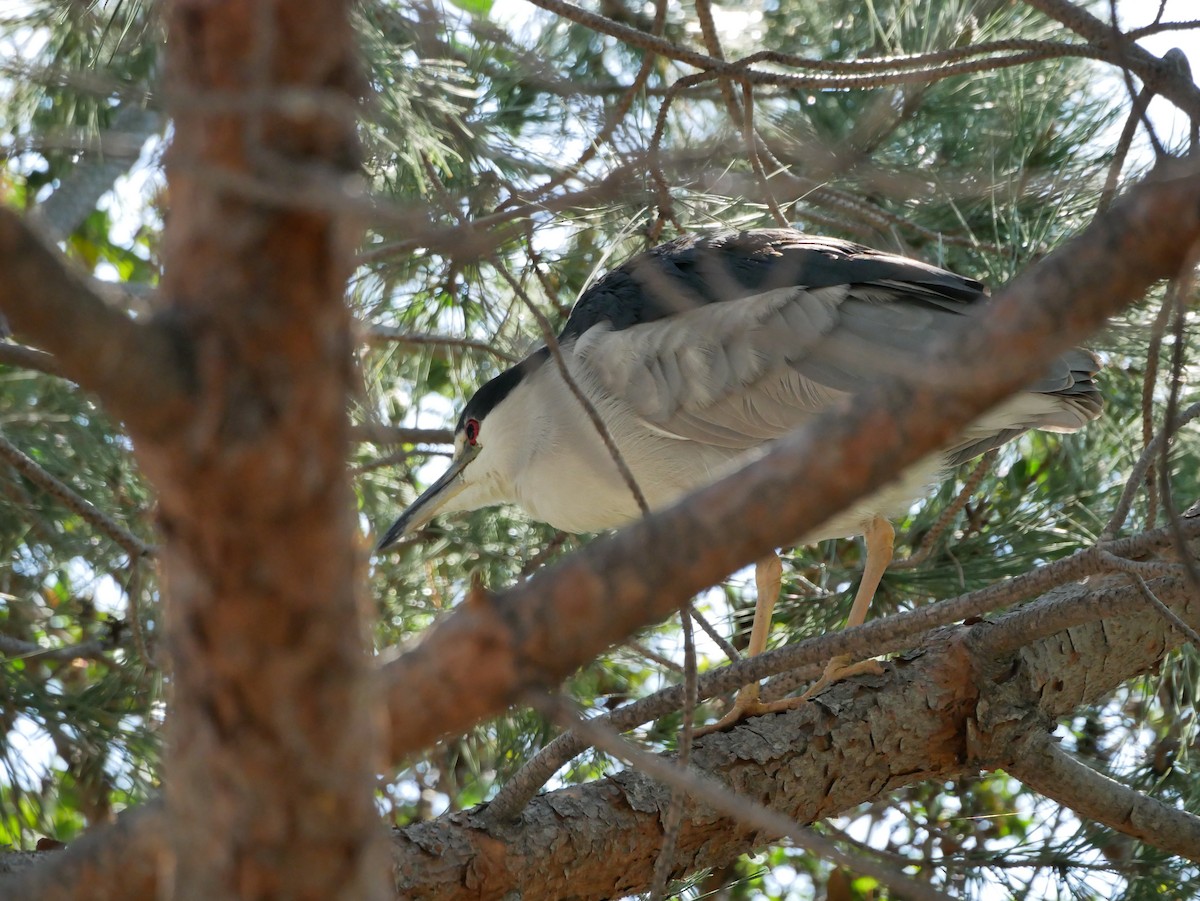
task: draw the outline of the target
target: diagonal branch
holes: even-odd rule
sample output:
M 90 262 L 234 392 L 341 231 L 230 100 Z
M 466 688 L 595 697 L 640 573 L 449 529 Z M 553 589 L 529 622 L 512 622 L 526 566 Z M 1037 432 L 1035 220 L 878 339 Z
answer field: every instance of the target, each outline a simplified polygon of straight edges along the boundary
M 1024 0 L 1027 4 L 1074 31 L 1092 44 L 1105 50 L 1110 62 L 1131 69 L 1149 90 L 1168 99 L 1195 120 L 1200 118 L 1200 89 L 1174 62 L 1156 57 L 1114 27 L 1069 0 Z
M 16 212 L 0 207 L 0 265 L 5 275 L 0 281 L 0 313 L 7 317 L 17 335 L 50 352 L 64 375 L 97 394 L 109 410 L 126 422 L 136 437 L 168 433 L 181 422 L 189 409 L 186 358 L 181 344 L 162 321 L 139 322 L 108 305 L 64 259 L 60 253 L 48 246 Z
M 155 554 L 155 550 L 95 505 L 43 468 L 0 434 L 0 457 L 32 483 L 59 500 L 62 504 L 116 543 L 130 555 L 131 560 Z
M 997 621 L 945 629 L 883 675 L 837 685 L 806 707 L 784 715 L 756 718 L 731 732 L 709 736 L 697 744 L 693 764 L 700 771 L 802 823 L 834 815 L 910 783 L 946 779 L 1009 763 L 1036 743 L 1049 719 L 1103 698 L 1118 683 L 1152 667 L 1179 641 L 1163 621 L 1147 616 L 1136 590 L 1116 579 L 1070 589 L 1074 606 L 1092 611 L 1092 619 L 1039 640 L 1015 653 L 990 651 L 992 631 L 1010 631 L 1023 620 L 1037 620 L 1066 601 L 1060 590 Z M 609 849 L 656 846 L 670 790 L 642 772 L 630 770 L 590 784 L 551 792 L 535 798 L 519 820 L 499 823 L 485 806 L 407 827 L 396 836 L 397 887 L 401 896 L 433 901 L 519 896 L 528 901 L 565 896 L 593 899 L 631 894 L 649 884 L 654 858 L 652 851 L 632 860 Z M 769 836 L 709 805 L 692 801 L 685 809 L 678 861 L 683 872 L 722 864 L 771 841 Z M 1200 616 L 1200 600 L 1176 579 L 1155 583 L 1157 592 L 1192 623 Z M 1200 854 L 1200 844 L 1185 833 L 1171 840 L 1172 849 L 1190 856 Z M 1109 591 L 1122 596 L 1119 604 L 1095 603 Z M 1155 810 L 1159 803 L 1138 795 L 1140 811 Z
M 0 365 L 9 366 L 31 370 L 54 376 L 62 376 L 61 370 L 53 356 L 42 351 L 0 340 Z
M 809 638 L 704 673 L 698 681 L 698 696 L 705 699 L 775 675 L 763 688 L 764 698 L 778 698 L 819 676 L 828 660 L 838 655 L 857 659 L 904 650 L 919 642 L 921 636 L 948 625 L 1003 609 L 1057 587 L 1111 570 L 1104 560 L 1160 553 L 1172 545 L 1170 530 L 1161 529 L 1132 538 L 1090 548 L 998 584 L 854 627 Z M 488 817 L 503 820 L 515 817 L 560 768 L 588 746 L 582 735 L 565 731 L 532 756 L 489 802 Z M 1099 607 L 1112 614 L 1128 604 L 1134 592 L 1127 590 L 1115 595 L 1094 595 L 1091 612 L 1075 604 L 1043 605 L 1039 615 L 1006 620 L 1008 626 L 991 630 L 988 653 L 1009 653 L 1048 634 L 1093 619 Z M 672 686 L 629 703 L 600 717 L 607 727 L 622 732 L 681 709 L 681 686 Z M 1200 537 L 1200 522 L 1188 529 L 1189 538 Z
M 964 331 L 930 347 L 928 372 L 896 380 L 858 398 L 850 409 L 820 417 L 784 440 L 765 459 L 585 549 L 498 597 L 465 605 L 426 634 L 419 645 L 390 664 L 385 671 L 390 698 L 393 760 L 504 709 L 530 688 L 552 684 L 637 629 L 665 618 L 696 592 L 824 522 L 853 501 L 884 484 L 901 469 L 947 443 L 956 430 L 1038 376 L 1048 358 L 1079 341 L 1154 282 L 1175 274 L 1200 236 L 1200 164 L 1192 163 L 1143 185 L 1077 237 L 1012 283 Z

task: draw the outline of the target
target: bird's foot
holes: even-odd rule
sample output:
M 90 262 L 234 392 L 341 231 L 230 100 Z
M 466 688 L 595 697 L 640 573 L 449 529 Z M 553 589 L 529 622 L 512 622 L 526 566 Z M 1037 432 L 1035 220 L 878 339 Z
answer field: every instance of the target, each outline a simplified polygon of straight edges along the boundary
M 763 703 L 759 698 L 759 685 L 756 683 L 745 686 L 739 690 L 732 708 L 718 721 L 696 730 L 695 738 L 729 729 L 745 718 L 756 716 L 769 712 L 770 704 Z
M 830 685 L 849 677 L 864 673 L 879 675 L 884 671 L 878 660 L 870 659 L 852 662 L 849 656 L 840 656 L 831 659 L 820 679 L 800 696 L 765 702 L 760 700 L 758 683 L 743 687 L 739 692 L 732 707 L 719 721 L 696 730 L 695 737 L 699 737 L 728 729 L 747 718 L 793 710 L 807 702 Z
M 794 707 L 806 702 L 832 684 L 854 675 L 865 673 L 879 675 L 883 673 L 883 668 L 877 659 L 869 659 L 852 662 L 850 657 L 842 655 L 831 659 L 820 679 L 806 690 L 803 694 L 795 698 L 782 699 L 786 702 L 791 702 Z M 790 707 L 782 707 L 781 709 L 793 709 Z

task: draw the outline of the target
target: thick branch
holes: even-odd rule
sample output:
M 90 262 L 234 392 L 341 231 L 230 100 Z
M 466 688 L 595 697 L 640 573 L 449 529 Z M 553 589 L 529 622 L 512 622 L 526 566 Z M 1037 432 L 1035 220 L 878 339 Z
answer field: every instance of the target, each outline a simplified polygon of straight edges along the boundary
M 809 532 L 843 508 L 893 478 L 898 470 L 942 446 L 957 429 L 1038 376 L 1048 358 L 1086 336 L 1126 303 L 1141 296 L 1154 281 L 1175 274 L 1200 236 L 1200 177 L 1194 164 L 1142 187 L 1080 235 L 1008 286 L 965 331 L 931 347 L 928 372 L 897 380 L 857 399 L 849 410 L 831 412 L 785 439 L 765 459 L 679 503 L 583 550 L 497 598 L 465 605 L 429 632 L 418 646 L 388 666 L 393 760 L 504 709 L 529 688 L 555 683 L 620 639 L 671 614 L 694 593 L 771 550 Z
M 1108 777 L 1071 757 L 1049 738 L 1043 735 L 1033 742 L 1027 752 L 1006 765 L 1005 770 L 1031 788 L 1067 806 L 1082 816 L 1096 820 L 1119 831 L 1178 855 L 1200 862 L 1200 818 L 1146 796 Z
M 180 346 L 161 322 L 142 323 L 111 307 L 88 287 L 84 277 L 72 269 L 57 251 L 50 247 L 12 210 L 0 208 L 0 263 L 5 275 L 0 281 L 0 308 L 18 336 L 52 353 L 62 374 L 97 394 L 109 410 L 126 422 L 137 438 L 161 434 L 181 422 L 188 409 L 186 365 Z
M 27 369 L 50 375 L 58 376 L 62 375 L 60 368 L 52 355 L 35 349 L 16 344 L 0 341 L 0 364 Z
M 1181 639 L 1162 618 L 1149 614 L 1136 589 L 1117 576 L 1054 590 L 1041 599 L 995 620 L 940 630 L 917 652 L 893 663 L 882 676 L 861 677 L 833 686 L 811 704 L 786 715 L 755 718 L 731 732 L 707 737 L 695 748 L 694 766 L 732 788 L 804 823 L 840 813 L 908 784 L 1001 766 L 1010 772 L 1054 718 L 1104 698 L 1117 684 L 1154 668 Z M 397 898 L 447 901 L 497 899 L 518 893 L 524 899 L 618 897 L 649 886 L 671 790 L 633 770 L 597 782 L 539 795 L 518 821 L 496 823 L 485 807 L 451 814 L 394 832 L 393 857 Z M 124 815 L 115 831 L 86 837 L 66 852 L 49 855 L 40 867 L 0 884 L 12 897 L 75 898 L 64 886 L 84 884 L 97 889 L 88 899 L 150 897 L 162 826 L 157 805 Z M 686 805 L 675 875 L 723 863 L 774 839 L 697 803 Z M 1156 593 L 1189 623 L 1200 623 L 1200 599 L 1178 579 L 1155 582 Z M 1077 624 L 1011 652 L 1004 637 L 1063 616 Z M 1162 817 L 1158 802 L 1138 795 L 1138 810 Z M 1198 848 L 1167 839 L 1170 848 L 1192 856 Z M 1164 836 L 1145 834 L 1146 839 L 1163 845 Z
M 996 621 L 942 630 L 917 653 L 895 663 L 884 676 L 859 678 L 833 687 L 803 709 L 782 716 L 755 718 L 732 732 L 704 738 L 694 752 L 695 766 L 743 793 L 804 823 L 839 813 L 913 782 L 952 777 L 1020 758 L 1054 716 L 1103 698 L 1113 685 L 1154 667 L 1178 641 L 1164 621 L 1146 614 L 1131 587 L 1073 586 L 1067 599 L 1061 591 Z M 536 797 L 518 822 L 495 824 L 484 809 L 453 814 L 401 830 L 395 855 L 398 895 L 425 901 L 501 898 L 512 892 L 527 900 L 562 897 L 599 898 L 627 895 L 648 886 L 670 790 L 633 771 L 589 784 Z M 719 865 L 771 841 L 768 837 L 696 803 L 688 804 L 679 840 L 678 873 Z M 1034 643 L 1015 654 L 987 655 L 991 631 L 1066 603 L 1090 609 L 1093 621 Z M 1190 622 L 1200 617 L 1200 600 L 1177 581 L 1155 587 Z M 1131 605 L 1118 617 L 1102 597 L 1115 590 Z M 1200 852 L 1200 845 L 1177 837 L 1168 840 L 1171 849 L 1190 855 Z M 1169 817 L 1158 802 L 1138 795 L 1139 810 Z M 1163 845 L 1163 835 L 1144 831 L 1143 839 Z
M 193 350 L 197 409 L 184 428 L 136 446 L 143 470 L 157 490 L 164 596 L 164 640 L 170 659 L 172 705 L 163 765 L 170 894 L 176 901 L 267 897 L 367 901 L 387 895 L 381 867 L 386 851 L 373 798 L 378 767 L 378 693 L 363 643 L 366 632 L 354 502 L 345 465 L 353 338 L 345 291 L 359 227 L 335 200 L 352 194 L 359 152 L 354 120 L 361 83 L 348 2 L 317 0 L 303 4 L 246 0 L 173 0 L 163 10 L 169 46 L 163 93 L 170 103 L 174 139 L 167 163 L 172 211 L 164 233 L 162 294 Z

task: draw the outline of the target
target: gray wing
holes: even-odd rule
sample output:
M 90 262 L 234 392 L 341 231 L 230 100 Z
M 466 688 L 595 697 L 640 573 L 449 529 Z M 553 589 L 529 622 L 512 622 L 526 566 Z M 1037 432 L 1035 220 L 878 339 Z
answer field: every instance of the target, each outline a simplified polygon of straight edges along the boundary
M 985 294 L 980 283 L 925 264 L 832 239 L 814 238 L 789 230 L 764 230 L 682 239 L 631 260 L 583 294 L 564 330 L 563 340 L 574 341 L 574 361 L 581 379 L 602 396 L 617 400 L 658 434 L 734 449 L 746 449 L 786 434 L 814 415 L 884 380 L 924 371 L 929 340 L 955 326 Z M 1073 431 L 1100 413 L 1101 401 L 1091 377 L 1099 366 L 1089 352 L 1076 350 L 1057 360 L 1026 394 L 967 430 L 949 453 L 964 460 L 1033 427 Z
M 962 317 L 954 307 L 966 307 L 916 286 L 877 284 L 809 288 L 794 286 L 748 296 L 734 302 L 711 303 L 652 322 L 618 330 L 600 323 L 576 339 L 574 358 L 585 380 L 593 379 L 604 394 L 618 398 L 653 430 L 665 435 L 736 449 L 750 448 L 791 431 L 813 415 L 884 379 L 921 365 L 923 350 L 933 335 Z

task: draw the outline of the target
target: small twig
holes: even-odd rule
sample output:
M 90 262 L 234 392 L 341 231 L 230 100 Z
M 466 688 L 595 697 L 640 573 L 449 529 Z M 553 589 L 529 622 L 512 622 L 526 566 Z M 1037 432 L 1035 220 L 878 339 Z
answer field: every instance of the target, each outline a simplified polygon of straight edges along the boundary
M 721 60 L 725 58 L 712 14 L 711 0 L 696 0 L 696 13 L 705 47 L 713 58 Z M 722 78 L 719 82 L 719 88 L 731 121 L 737 121 L 742 118 L 732 84 L 728 78 Z
M 1142 573 L 1146 564 L 1126 560 L 1106 553 L 1101 556 L 1111 566 L 1126 574 L 1144 598 L 1148 602 L 1174 627 L 1184 634 L 1195 647 L 1200 651 L 1200 634 L 1183 620 L 1156 596 L 1143 577 Z M 1169 564 L 1157 564 L 1161 566 L 1171 566 L 1176 569 L 1183 568 Z
M 1192 254 L 1184 271 L 1190 275 L 1181 275 L 1168 293 L 1174 308 L 1172 333 L 1173 337 L 1170 382 L 1164 419 L 1164 431 L 1173 434 L 1178 428 L 1178 403 L 1183 381 L 1186 323 L 1186 313 L 1183 299 L 1192 283 L 1191 273 L 1196 262 L 1197 251 Z M 1185 566 L 1188 577 L 1195 588 L 1200 591 L 1200 574 L 1193 559 L 1189 553 L 1180 515 L 1175 503 L 1169 465 L 1169 440 L 1164 440 L 1160 449 L 1160 467 L 1161 499 L 1165 516 L 1181 563 Z
M 1035 8 L 1080 35 L 1100 52 L 1099 58 L 1104 59 L 1122 68 L 1134 71 L 1141 80 L 1193 117 L 1200 113 L 1200 89 L 1175 66 L 1166 63 L 1137 44 L 1111 24 L 1095 16 L 1069 0 L 1025 0 L 1026 4 Z
M 1127 38 L 1135 41 L 1156 34 L 1167 31 L 1176 31 L 1200 29 L 1200 20 L 1185 20 L 1169 22 L 1158 22 L 1125 32 Z
M 349 473 L 352 477 L 358 477 L 377 470 L 398 465 L 415 456 L 436 457 L 440 456 L 445 457 L 451 455 L 445 451 L 439 451 L 415 449 L 399 451 L 350 468 Z
M 1181 563 L 1164 560 L 1135 560 L 1120 556 L 1099 548 L 1095 548 L 1092 553 L 1096 561 L 1102 564 L 1104 569 L 1115 571 L 1128 574 L 1132 573 L 1151 578 L 1174 578 L 1180 576 L 1184 571 Z
M 536 246 L 534 235 L 534 220 L 530 219 L 526 224 L 525 243 L 526 252 L 529 262 L 527 270 L 532 272 L 541 286 L 543 294 L 552 305 L 559 316 L 565 319 L 569 314 L 570 309 L 569 305 L 562 302 L 557 296 L 557 290 L 551 283 L 545 272 L 542 257 Z
M 743 86 L 743 136 L 753 171 L 763 193 L 772 216 L 780 227 L 787 228 L 791 223 L 782 211 L 775 198 L 761 160 L 753 115 L 754 111 L 753 86 L 747 82 Z
M 950 526 L 958 514 L 966 505 L 990 469 L 998 455 L 998 449 L 992 449 L 983 456 L 967 478 L 961 490 L 941 514 L 931 529 L 926 533 L 917 549 L 906 558 L 892 563 L 889 569 L 896 570 L 905 570 L 914 568 L 924 563 L 931 553 L 936 543 Z
M 155 550 L 57 478 L 48 472 L 0 434 L 0 455 L 17 471 L 31 482 L 58 500 L 69 509 L 116 543 L 134 558 L 154 555 Z
M 625 646 L 666 670 L 679 674 L 684 674 L 684 667 L 673 660 L 653 650 L 642 642 L 635 640 L 626 641 Z
M 542 565 L 568 541 L 571 536 L 567 532 L 557 531 L 551 539 L 528 560 L 524 564 L 518 574 L 518 578 L 522 580 L 527 578 Z
M 685 663 L 684 707 L 676 765 L 685 772 L 689 767 L 694 733 L 694 716 L 696 704 L 696 680 L 697 672 L 695 648 L 689 605 L 684 605 L 680 612 L 682 630 L 684 635 Z M 656 860 L 649 897 L 653 901 L 660 901 L 665 896 L 671 872 L 674 866 L 679 835 L 683 817 L 684 791 L 678 784 L 671 789 L 669 802 L 663 825 L 663 842 Z
M 928 53 L 850 61 L 816 60 L 777 51 L 763 51 L 732 61 L 716 58 L 590 12 L 563 0 L 529 0 L 535 5 L 600 33 L 612 36 L 631 46 L 655 53 L 700 70 L 711 80 L 727 78 L 742 84 L 747 82 L 813 89 L 841 89 L 877 87 L 895 83 L 930 82 L 957 75 L 1071 56 L 1108 60 L 1110 53 L 1092 44 L 1012 39 Z M 822 75 L 799 75 L 751 67 L 758 63 L 767 63 L 777 67 L 789 67 L 812 73 L 833 73 Z
M 537 188 L 532 197 L 540 198 L 577 176 L 596 155 L 604 144 L 610 141 L 618 125 L 623 121 L 637 96 L 644 88 L 653 70 L 658 56 L 652 51 L 648 51 L 644 56 L 638 72 L 628 87 L 624 89 L 620 97 L 608 109 L 605 123 L 598 134 L 593 138 L 575 162 Z M 655 0 L 655 14 L 650 33 L 656 37 L 661 36 L 665 20 L 667 3 L 663 0 Z M 515 193 L 509 202 L 516 199 Z
M 582 720 L 572 707 L 557 696 L 536 695 L 527 699 L 529 704 L 561 727 L 581 732 L 597 747 L 623 760 L 641 772 L 742 823 L 750 825 L 769 835 L 787 837 L 800 849 L 864 875 L 871 876 L 906 898 L 922 901 L 949 901 L 949 896 L 879 861 L 875 857 L 842 850 L 830 839 L 802 826 L 795 820 L 735 792 L 713 778 L 693 769 L 689 769 L 637 747 L 594 720 Z
M 1149 99 L 1153 96 L 1153 90 L 1146 84 L 1140 92 L 1136 89 L 1129 63 L 1128 42 L 1119 27 L 1119 19 L 1117 9 L 1117 0 L 1109 0 L 1109 22 L 1112 46 L 1117 49 L 1118 57 L 1116 61 L 1125 84 L 1127 93 L 1131 101 L 1131 117 L 1136 116 L 1144 126 L 1148 138 L 1152 145 L 1157 159 L 1163 159 L 1167 154 L 1160 141 L 1148 114 Z
M 732 661 L 738 660 L 741 656 L 740 652 L 722 635 L 717 631 L 699 611 L 693 603 L 690 609 L 693 618 L 708 636 L 726 655 Z
M 55 648 L 47 648 L 32 642 L 24 641 L 0 634 L 0 653 L 9 659 L 18 659 L 28 661 L 70 661 L 76 659 L 100 659 L 110 662 L 107 657 L 108 645 L 102 641 L 94 640 L 74 645 Z
M 453 429 L 426 429 L 389 426 L 372 422 L 351 425 L 350 436 L 352 441 L 373 443 L 381 445 L 400 444 L 417 444 L 448 445 L 453 443 L 454 438 Z
M 1113 154 L 1104 185 L 1096 206 L 1096 216 L 1103 215 L 1111 204 L 1117 192 L 1119 178 L 1136 134 L 1137 126 L 1142 119 L 1153 94 L 1145 85 L 1135 98 Z
M 1152 324 L 1145 371 L 1143 379 L 1140 411 L 1144 448 L 1152 441 L 1155 429 L 1154 422 L 1154 393 L 1157 386 L 1163 338 L 1170 316 L 1171 306 L 1171 295 L 1167 294 Z M 1147 500 L 1145 526 L 1152 528 L 1158 523 L 1158 488 L 1153 456 L 1147 455 L 1149 466 L 1144 472 Z
M 417 333 L 408 332 L 402 329 L 386 326 L 372 326 L 364 332 L 364 340 L 371 345 L 388 343 L 416 347 L 439 347 L 458 348 L 490 354 L 507 363 L 514 364 L 518 361 L 517 357 L 507 353 L 484 341 L 433 334 Z
M 155 654 L 151 653 L 142 628 L 140 613 L 140 600 L 142 584 L 142 578 L 139 561 L 134 560 L 130 563 L 128 580 L 125 586 L 125 590 L 128 601 L 128 608 L 126 614 L 126 620 L 129 626 L 134 645 L 140 656 L 146 663 L 157 669 L 161 668 L 158 660 Z

